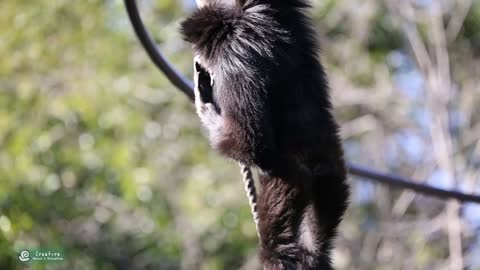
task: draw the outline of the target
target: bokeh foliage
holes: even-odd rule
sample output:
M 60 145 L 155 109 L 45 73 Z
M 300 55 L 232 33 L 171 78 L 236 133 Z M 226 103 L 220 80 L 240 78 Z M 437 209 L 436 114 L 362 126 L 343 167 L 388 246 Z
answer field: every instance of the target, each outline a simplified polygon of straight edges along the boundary
M 181 238 L 190 234 L 195 236 L 184 241 L 200 241 L 207 244 L 205 269 L 212 269 L 207 265 L 237 265 L 243 261 L 241 256 L 233 256 L 232 250 L 245 255 L 254 248 L 255 232 L 248 218 L 249 213 L 237 191 L 242 189 L 241 183 L 232 177 L 235 166 L 210 154 L 189 102 L 175 91 L 148 60 L 134 38 L 120 1 L 5 1 L 0 4 L 0 53 L 5 56 L 0 62 L 0 144 L 0 210 L 1 216 L 0 269 L 15 269 L 20 266 L 16 257 L 17 250 L 35 246 L 64 248 L 68 257 L 65 265 L 49 265 L 37 267 L 88 269 L 134 268 L 148 266 L 154 269 L 178 269 L 184 245 Z M 173 1 L 159 1 L 158 11 L 171 17 L 179 15 L 180 7 Z M 211 173 L 209 167 L 223 168 Z

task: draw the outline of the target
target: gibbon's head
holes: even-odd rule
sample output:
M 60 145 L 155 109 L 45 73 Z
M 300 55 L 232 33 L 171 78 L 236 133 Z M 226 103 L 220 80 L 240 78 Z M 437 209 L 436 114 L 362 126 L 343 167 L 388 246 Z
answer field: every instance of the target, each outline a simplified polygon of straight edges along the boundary
M 235 5 L 239 6 L 243 6 L 247 0 L 196 0 L 196 5 L 197 3 L 198 8 L 201 8 L 208 5 L 220 5 L 228 7 L 230 6 L 231 7 Z

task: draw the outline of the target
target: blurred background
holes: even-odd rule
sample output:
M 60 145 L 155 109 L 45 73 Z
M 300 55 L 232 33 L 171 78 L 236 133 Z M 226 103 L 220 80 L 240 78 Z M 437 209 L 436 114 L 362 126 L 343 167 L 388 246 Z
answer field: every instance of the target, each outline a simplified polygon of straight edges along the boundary
M 0 182 L 0 269 L 259 269 L 256 254 L 257 237 L 237 165 L 211 152 L 191 103 L 168 82 L 150 61 L 134 36 L 121 0 L 2 0 L 0 4 Z M 322 57 L 330 79 L 335 113 L 341 126 L 347 160 L 369 167 L 418 179 L 437 187 L 480 193 L 480 2 L 475 0 L 315 0 L 312 11 L 322 43 Z M 480 206 L 433 198 L 372 183 L 352 176 L 350 180 L 353 190 L 352 203 L 341 226 L 334 257 L 338 269 L 476 269 L 480 269 Z M 191 52 L 178 33 L 179 21 L 195 9 L 194 0 L 140 0 L 141 9 L 147 24 L 163 51 L 181 71 L 191 77 Z M 35 264 L 18 262 L 18 250 L 36 247 L 61 247 L 66 255 L 63 263 Z

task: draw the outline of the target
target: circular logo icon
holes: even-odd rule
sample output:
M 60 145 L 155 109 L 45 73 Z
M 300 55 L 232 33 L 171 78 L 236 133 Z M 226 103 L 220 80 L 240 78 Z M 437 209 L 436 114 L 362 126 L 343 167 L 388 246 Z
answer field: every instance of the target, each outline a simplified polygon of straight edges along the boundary
M 22 250 L 20 253 L 20 255 L 18 257 L 20 261 L 25 262 L 29 261 L 31 258 L 30 259 L 30 254 L 28 250 Z

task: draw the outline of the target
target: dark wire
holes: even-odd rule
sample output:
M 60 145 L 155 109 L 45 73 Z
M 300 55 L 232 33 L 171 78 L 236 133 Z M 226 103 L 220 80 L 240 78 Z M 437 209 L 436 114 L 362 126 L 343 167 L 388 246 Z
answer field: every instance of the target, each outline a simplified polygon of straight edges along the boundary
M 138 38 L 151 59 L 159 69 L 163 72 L 173 85 L 187 95 L 190 100 L 194 100 L 193 84 L 176 70 L 161 53 L 156 44 L 147 32 L 138 10 L 136 0 L 124 0 L 126 9 L 132 25 Z M 358 176 L 367 180 L 373 181 L 388 185 L 411 190 L 428 195 L 445 198 L 455 199 L 462 202 L 469 202 L 480 203 L 480 196 L 449 190 L 437 188 L 423 184 L 419 181 L 402 177 L 396 175 L 381 173 L 371 169 L 353 164 L 347 164 L 350 174 Z
M 388 185 L 411 190 L 428 195 L 438 197 L 455 199 L 462 202 L 469 202 L 480 203 L 480 196 L 472 194 L 468 194 L 457 191 L 442 189 L 433 187 L 429 185 L 423 184 L 417 180 L 405 178 L 397 175 L 387 174 L 381 173 L 367 168 L 352 164 L 348 164 L 349 172 L 354 175 L 358 176 L 370 181 L 373 181 Z
M 158 48 L 155 42 L 148 33 L 139 13 L 136 1 L 134 0 L 125 0 L 125 6 L 130 20 L 136 34 L 141 43 L 148 54 L 150 58 L 159 69 L 164 73 L 171 83 L 188 96 L 190 100 L 194 100 L 193 84 L 176 70 L 163 55 Z

